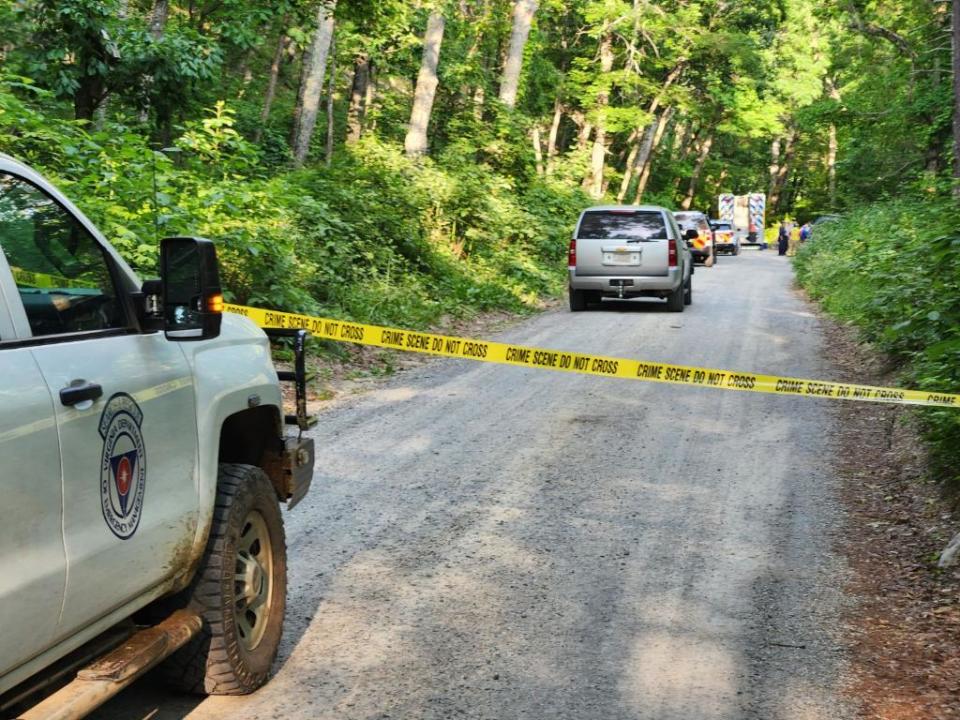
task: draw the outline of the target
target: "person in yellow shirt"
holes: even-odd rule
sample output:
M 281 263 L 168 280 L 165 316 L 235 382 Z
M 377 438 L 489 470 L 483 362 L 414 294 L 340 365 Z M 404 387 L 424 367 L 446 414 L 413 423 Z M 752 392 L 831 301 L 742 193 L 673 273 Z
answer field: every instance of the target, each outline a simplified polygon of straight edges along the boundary
M 800 243 L 800 226 L 794 221 L 789 231 L 789 241 L 787 255 L 791 257 L 795 256 Z

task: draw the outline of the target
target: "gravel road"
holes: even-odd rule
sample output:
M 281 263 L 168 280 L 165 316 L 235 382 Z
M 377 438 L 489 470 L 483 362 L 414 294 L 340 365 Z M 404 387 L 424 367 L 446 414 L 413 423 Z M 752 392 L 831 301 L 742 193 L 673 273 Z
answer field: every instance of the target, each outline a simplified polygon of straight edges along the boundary
M 162 693 L 149 678 L 100 710 L 98 718 L 480 719 L 833 720 L 854 716 L 839 693 L 844 658 L 838 633 L 846 568 L 830 551 L 830 538 L 843 521 L 833 497 L 830 439 L 834 408 L 825 401 L 669 386 L 436 359 L 322 415 L 316 430 L 318 471 L 309 497 L 286 517 L 290 559 L 290 598 L 286 632 L 275 679 L 255 696 L 194 701 Z M 744 251 L 694 275 L 694 305 L 682 314 L 668 314 L 659 301 L 608 302 L 599 310 L 576 314 L 557 309 L 527 321 L 494 339 L 590 353 L 809 377 L 829 377 L 817 318 L 793 289 L 789 263 L 772 252 Z

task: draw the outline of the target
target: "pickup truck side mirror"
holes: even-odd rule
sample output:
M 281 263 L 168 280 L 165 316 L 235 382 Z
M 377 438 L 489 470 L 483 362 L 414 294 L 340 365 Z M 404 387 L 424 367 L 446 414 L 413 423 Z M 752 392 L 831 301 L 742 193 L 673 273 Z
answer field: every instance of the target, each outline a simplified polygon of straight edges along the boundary
M 173 341 L 195 341 L 215 338 L 220 334 L 223 304 L 215 246 L 208 239 L 189 237 L 171 237 L 162 239 L 160 245 L 160 272 L 163 324 L 165 336 Z

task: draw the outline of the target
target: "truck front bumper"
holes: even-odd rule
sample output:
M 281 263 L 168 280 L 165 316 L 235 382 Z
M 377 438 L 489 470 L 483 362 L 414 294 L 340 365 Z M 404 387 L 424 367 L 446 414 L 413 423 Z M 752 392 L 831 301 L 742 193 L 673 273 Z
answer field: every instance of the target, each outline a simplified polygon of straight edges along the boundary
M 289 509 L 293 507 L 307 494 L 313 478 L 315 458 L 315 448 L 313 438 L 302 437 L 287 437 L 284 441 L 283 464 L 283 492 Z

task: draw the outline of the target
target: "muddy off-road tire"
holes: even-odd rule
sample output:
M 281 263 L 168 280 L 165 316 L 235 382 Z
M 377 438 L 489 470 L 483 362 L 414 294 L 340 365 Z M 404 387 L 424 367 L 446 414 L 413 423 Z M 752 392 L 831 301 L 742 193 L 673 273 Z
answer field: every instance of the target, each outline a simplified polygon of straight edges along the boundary
M 253 692 L 267 680 L 281 640 L 286 598 L 286 551 L 283 524 L 276 494 L 269 479 L 259 467 L 237 464 L 220 464 L 218 488 L 211 531 L 204 557 L 191 586 L 185 591 L 189 606 L 203 618 L 202 632 L 164 663 L 164 673 L 168 681 L 180 690 L 200 694 L 238 695 Z

